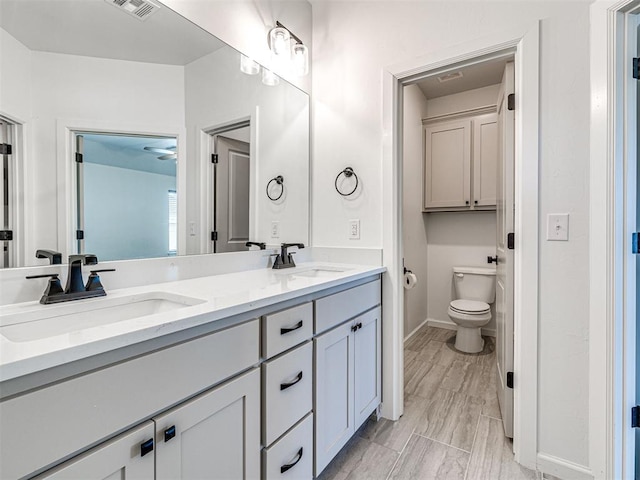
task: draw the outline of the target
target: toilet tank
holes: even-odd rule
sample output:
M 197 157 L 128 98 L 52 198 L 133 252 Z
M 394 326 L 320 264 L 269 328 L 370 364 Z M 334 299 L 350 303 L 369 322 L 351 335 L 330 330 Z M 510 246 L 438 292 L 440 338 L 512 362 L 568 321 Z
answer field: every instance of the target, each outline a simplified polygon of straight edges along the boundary
M 453 267 L 453 275 L 456 299 L 461 299 L 481 301 L 490 304 L 495 301 L 495 276 L 496 272 L 495 267 L 467 267 L 462 266 L 458 267 Z

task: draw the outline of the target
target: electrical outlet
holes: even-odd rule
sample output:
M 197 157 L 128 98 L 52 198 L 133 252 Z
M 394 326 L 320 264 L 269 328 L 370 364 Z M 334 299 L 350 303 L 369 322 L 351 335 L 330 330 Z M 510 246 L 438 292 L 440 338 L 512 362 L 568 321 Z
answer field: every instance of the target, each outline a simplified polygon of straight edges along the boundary
M 548 214 L 547 231 L 547 240 L 552 241 L 568 241 L 568 228 L 569 214 Z
M 280 236 L 280 230 L 279 221 L 272 221 L 271 226 L 271 238 L 279 238 Z
M 189 235 L 192 236 L 196 236 L 196 222 L 192 221 L 190 222 L 189 223 Z
M 352 219 L 354 220 L 349 220 L 349 233 L 348 238 L 350 239 L 359 240 L 360 238 L 360 220 L 358 219 Z

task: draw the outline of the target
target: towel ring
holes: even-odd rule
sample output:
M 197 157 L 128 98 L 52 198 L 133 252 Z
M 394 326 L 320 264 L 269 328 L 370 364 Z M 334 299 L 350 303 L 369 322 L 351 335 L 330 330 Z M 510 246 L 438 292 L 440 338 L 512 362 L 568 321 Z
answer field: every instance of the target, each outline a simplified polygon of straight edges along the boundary
M 266 194 L 268 198 L 272 201 L 276 201 L 280 199 L 282 197 L 284 190 L 284 180 L 283 176 L 279 175 L 270 180 L 267 185 L 266 188 Z M 281 189 L 280 194 L 276 197 L 272 197 L 269 192 L 269 189 L 272 182 L 276 182 L 277 185 L 280 185 Z
M 347 167 L 339 173 L 336 177 L 334 184 L 336 190 L 340 195 L 345 196 L 349 196 L 353 194 L 356 190 L 358 186 L 359 182 L 358 177 L 354 171 L 351 167 Z M 349 193 L 343 193 L 338 187 L 338 180 L 342 174 L 348 178 L 354 175 L 356 182 L 354 187 Z

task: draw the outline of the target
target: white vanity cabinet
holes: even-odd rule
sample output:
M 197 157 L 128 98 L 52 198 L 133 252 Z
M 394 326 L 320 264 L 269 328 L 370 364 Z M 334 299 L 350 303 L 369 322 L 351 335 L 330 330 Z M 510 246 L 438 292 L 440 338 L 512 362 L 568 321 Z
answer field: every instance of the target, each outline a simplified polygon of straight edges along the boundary
M 493 113 L 453 120 L 430 123 L 424 127 L 424 211 L 458 211 L 494 209 L 496 204 L 498 141 L 497 114 Z
M 122 480 L 154 480 L 154 453 L 153 449 L 154 425 L 150 420 L 143 424 L 85 453 L 35 478 L 37 480 L 99 479 L 104 480 L 116 478 Z
M 316 325 L 326 326 L 339 325 L 314 338 L 315 358 L 315 461 L 314 472 L 317 477 L 368 417 L 378 408 L 381 397 L 381 329 L 380 281 L 375 281 L 316 301 Z M 354 312 L 365 312 L 353 317 Z

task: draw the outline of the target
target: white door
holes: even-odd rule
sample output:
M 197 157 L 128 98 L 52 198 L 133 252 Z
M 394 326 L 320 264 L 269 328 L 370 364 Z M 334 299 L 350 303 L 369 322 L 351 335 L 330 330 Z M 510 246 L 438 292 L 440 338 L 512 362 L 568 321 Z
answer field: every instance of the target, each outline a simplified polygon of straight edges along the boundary
M 156 427 L 156 480 L 241 479 L 256 479 L 260 477 L 260 376 L 258 368 L 199 396 L 154 419 Z
M 314 475 L 318 476 L 332 459 L 346 443 L 354 432 L 353 394 L 352 389 L 354 357 L 352 323 L 349 322 L 314 339 L 315 353 L 315 461 Z
M 354 406 L 355 422 L 354 429 L 358 429 L 376 408 L 380 402 L 381 388 L 381 309 L 378 307 L 356 318 L 353 322 L 357 328 L 354 335 Z
M 217 235 L 214 245 L 214 253 L 237 251 L 243 251 L 247 249 L 245 245 L 249 238 L 250 175 L 250 147 L 249 143 L 217 135 L 215 139 L 215 150 L 218 156 L 218 162 L 215 166 L 214 173 L 215 180 L 214 211 L 214 229 Z
M 78 457 L 72 459 L 36 478 L 38 480 L 154 480 L 154 427 L 153 422 L 149 421 L 142 425 L 124 433 L 114 439 L 96 447 Z
M 513 389 L 507 386 L 507 379 L 509 372 L 513 372 L 514 353 L 513 316 L 513 292 L 514 274 L 513 249 L 509 247 L 509 236 L 514 230 L 514 110 L 509 109 L 509 95 L 514 93 L 514 62 L 507 62 L 497 102 L 498 126 L 498 151 L 499 157 L 497 173 L 497 204 L 496 208 L 497 218 L 497 250 L 496 297 L 496 322 L 497 334 L 496 338 L 497 384 L 499 403 L 506 437 L 513 437 Z
M 473 207 L 492 206 L 496 205 L 497 168 L 498 152 L 497 115 L 492 113 L 491 114 L 483 115 L 473 118 L 473 125 Z

